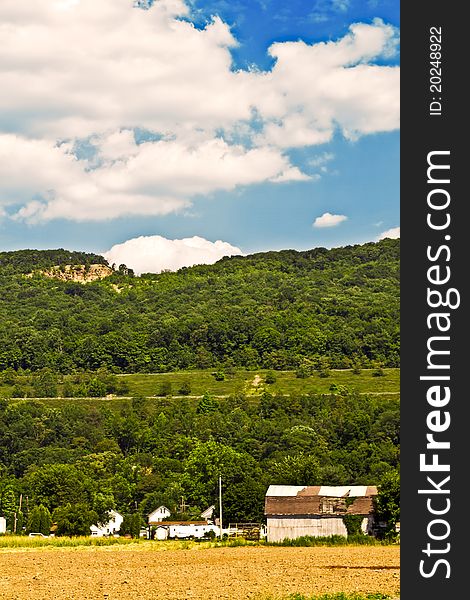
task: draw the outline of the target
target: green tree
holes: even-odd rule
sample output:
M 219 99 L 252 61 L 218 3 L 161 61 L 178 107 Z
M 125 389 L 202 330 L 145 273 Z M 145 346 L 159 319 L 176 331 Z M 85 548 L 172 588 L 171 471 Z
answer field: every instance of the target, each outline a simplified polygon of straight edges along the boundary
M 183 381 L 183 382 L 178 390 L 178 393 L 182 395 L 187 395 L 191 394 L 191 385 L 189 381 L 187 380 Z
M 25 482 L 31 493 L 32 500 L 39 504 L 44 504 L 49 510 L 53 510 L 68 503 L 75 504 L 86 502 L 91 503 L 94 486 L 93 481 L 89 478 L 75 466 L 67 464 L 48 464 L 41 467 L 37 467 L 31 470 L 25 477 Z
M 321 470 L 319 462 L 317 458 L 313 456 L 300 453 L 294 456 L 289 455 L 273 463 L 270 469 L 270 476 L 273 484 L 286 485 L 318 485 L 321 480 Z
M 40 505 L 39 509 L 40 509 L 39 531 L 45 535 L 49 535 L 52 523 L 51 513 L 44 505 Z
M 15 370 L 11 367 L 9 367 L 2 372 L 0 381 L 5 384 L 8 385 L 15 385 L 15 384 L 17 380 L 17 374 Z
M 28 515 L 28 519 L 26 527 L 28 533 L 32 532 L 41 533 L 49 536 L 52 522 L 51 514 L 49 510 L 42 504 L 38 506 L 34 506 Z
M 58 393 L 57 382 L 57 375 L 49 369 L 45 368 L 36 375 L 33 379 L 33 388 L 35 397 L 42 398 L 53 397 L 57 397 Z
M 120 531 L 120 535 L 129 535 L 133 538 L 139 538 L 141 527 L 144 525 L 141 514 L 136 512 L 135 513 L 129 514 L 124 515 L 123 521 L 121 525 Z
M 133 372 L 164 372 L 196 368 L 214 368 L 227 373 L 228 366 L 273 369 L 293 369 L 306 362 L 316 365 L 322 356 L 330 362 L 329 368 L 350 368 L 355 362 L 365 366 L 380 362 L 385 367 L 397 366 L 399 362 L 399 240 L 382 240 L 378 242 L 328 250 L 320 248 L 299 252 L 289 250 L 226 258 L 213 265 L 199 265 L 172 273 L 150 274 L 135 278 L 125 264 L 104 280 L 86 284 L 53 280 L 61 274 L 57 265 L 86 265 L 92 260 L 105 264 L 104 259 L 64 250 L 0 252 L 0 273 L 5 291 L 0 307 L 0 370 L 13 369 L 21 380 L 21 387 L 30 392 L 19 369 L 30 369 L 39 376 L 43 369 L 65 373 L 81 370 L 96 371 L 93 376 L 106 383 L 108 393 L 116 393 L 117 381 L 108 386 L 108 373 L 97 373 L 103 366 L 114 373 Z M 54 395 L 54 381 L 36 382 L 35 396 Z M 25 280 L 24 274 L 33 272 L 34 276 Z M 74 272 L 84 273 L 83 266 L 79 266 Z M 39 271 L 49 271 L 46 279 Z
M 274 384 L 276 381 L 277 380 L 275 375 L 273 371 L 268 371 L 266 374 L 265 379 L 265 383 L 268 384 Z
M 68 503 L 66 505 L 55 509 L 53 513 L 53 520 L 57 526 L 57 535 L 62 536 L 79 536 L 90 535 L 90 525 L 98 523 L 99 518 L 96 512 L 90 509 L 87 504 L 81 503 L 74 504 Z
M 297 378 L 303 379 L 308 378 L 311 374 L 311 369 L 305 365 L 301 364 L 296 370 L 295 373 Z
M 212 375 L 216 381 L 224 381 L 225 379 L 225 373 L 222 371 L 216 371 L 218 372 L 213 372 Z
M 14 398 L 25 398 L 27 394 L 26 389 L 19 385 L 20 384 L 15 384 L 12 389 L 11 393 L 11 397 Z
M 27 533 L 34 532 L 39 532 L 40 526 L 40 515 L 39 506 L 34 506 L 30 511 L 28 516 L 27 525 Z
M 398 470 L 390 470 L 384 474 L 378 488 L 378 494 L 376 500 L 377 514 L 380 520 L 386 521 L 386 534 L 390 536 L 394 536 L 396 523 L 400 521 L 400 476 Z
M 4 516 L 8 520 L 13 513 L 15 512 L 16 508 L 16 497 L 12 481 L 8 478 L 4 476 L 0 480 L 0 516 Z
M 16 532 L 19 536 L 23 534 L 24 524 L 25 518 L 24 520 L 24 515 L 23 511 L 17 510 Z
M 170 381 L 163 381 L 160 386 L 156 394 L 158 396 L 163 397 L 167 396 L 171 396 L 172 392 L 172 386 Z
M 197 442 L 185 462 L 182 482 L 190 503 L 203 508 L 215 504 L 218 496 L 218 482 L 221 475 L 223 487 L 224 519 L 234 522 L 247 521 L 254 521 L 262 518 L 262 510 L 265 488 L 261 469 L 253 458 L 245 452 L 238 452 L 230 447 L 211 440 L 207 442 Z
M 204 414 L 211 413 L 217 410 L 219 407 L 218 403 L 207 391 L 200 400 L 198 404 L 197 411 L 198 414 Z
M 87 396 L 94 397 L 104 397 L 107 392 L 106 383 L 102 381 L 96 377 L 93 377 L 89 382 L 86 389 Z
M 330 385 L 329 390 L 331 393 L 336 394 L 343 396 L 347 396 L 349 394 L 349 390 L 347 386 L 341 385 L 339 385 L 335 383 L 334 383 Z
M 113 494 L 108 492 L 108 493 L 99 492 L 95 494 L 92 505 L 93 509 L 97 514 L 100 523 L 104 523 L 109 521 L 111 509 L 112 511 L 115 507 L 115 500 Z

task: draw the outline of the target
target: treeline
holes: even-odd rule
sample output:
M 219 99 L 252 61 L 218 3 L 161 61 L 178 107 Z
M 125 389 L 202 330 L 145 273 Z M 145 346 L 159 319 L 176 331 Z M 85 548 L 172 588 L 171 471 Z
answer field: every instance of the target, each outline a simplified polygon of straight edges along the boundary
M 40 276 L 26 277 L 21 274 L 60 262 L 106 262 L 100 257 L 64 251 L 24 251 L 0 254 L 0 370 L 35 371 L 47 368 L 60 373 L 106 369 L 113 372 L 165 372 L 186 369 L 226 368 L 233 367 L 279 369 L 351 368 L 355 365 L 396 367 L 399 363 L 399 240 L 386 239 L 379 242 L 328 250 L 320 248 L 304 252 L 290 250 L 223 259 L 215 264 L 182 269 L 177 272 L 133 277 L 124 266 L 105 280 L 86 284 L 60 281 Z
M 48 269 L 55 266 L 80 265 L 102 264 L 108 266 L 108 262 L 101 256 L 96 254 L 83 252 L 71 251 L 63 249 L 55 250 L 21 250 L 10 252 L 0 252 L 0 276 L 15 274 L 27 274 L 37 270 Z
M 267 392 L 256 402 L 241 395 L 223 399 L 205 396 L 201 399 L 179 398 L 136 398 L 118 403 L 86 404 L 70 400 L 54 408 L 36 400 L 0 400 L 0 515 L 6 515 L 10 529 L 19 517 L 25 525 L 33 519 L 48 522 L 49 515 L 61 523 L 79 522 L 74 532 L 86 530 L 92 522 L 106 520 L 110 509 L 142 519 L 161 504 L 171 509 L 173 518 L 195 518 L 210 505 L 217 504 L 219 474 L 223 480 L 224 518 L 227 522 L 255 522 L 263 519 L 264 495 L 269 484 L 314 485 L 377 484 L 395 474 L 399 461 L 399 402 L 389 398 L 359 395 L 343 387 L 339 392 L 323 395 L 275 396 Z

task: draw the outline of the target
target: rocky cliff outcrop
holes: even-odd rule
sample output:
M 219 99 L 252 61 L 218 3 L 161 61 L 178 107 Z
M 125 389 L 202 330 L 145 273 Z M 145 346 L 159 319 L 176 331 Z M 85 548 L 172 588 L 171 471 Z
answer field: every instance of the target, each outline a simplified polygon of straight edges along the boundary
M 86 283 L 103 279 L 111 275 L 114 271 L 109 267 L 102 264 L 93 264 L 89 265 L 74 265 L 56 266 L 39 272 L 44 276 L 65 281 L 70 281 L 82 283 Z

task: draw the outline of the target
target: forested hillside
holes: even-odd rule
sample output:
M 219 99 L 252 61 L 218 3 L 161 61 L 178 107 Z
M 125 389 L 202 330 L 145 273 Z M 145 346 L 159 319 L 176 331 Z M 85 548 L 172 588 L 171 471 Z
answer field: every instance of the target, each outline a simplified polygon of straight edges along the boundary
M 219 474 L 223 480 L 224 512 L 226 522 L 263 520 L 263 498 L 269 484 L 378 484 L 381 480 L 392 482 L 397 496 L 399 453 L 399 398 L 393 387 L 397 374 L 381 367 L 399 365 L 399 241 L 387 241 L 331 250 L 286 251 L 223 259 L 214 265 L 185 268 L 178 272 L 134 277 L 123 264 L 103 280 L 90 283 L 66 281 L 41 274 L 54 266 L 104 264 L 102 257 L 59 251 L 25 251 L 0 254 L 0 364 L 2 392 L 7 398 L 0 398 L 0 515 L 6 516 L 9 529 L 47 532 L 52 519 L 57 525 L 57 534 L 87 534 L 91 523 L 105 520 L 111 507 L 127 515 L 127 522 L 143 523 L 147 514 L 163 503 L 172 510 L 174 518 L 198 518 L 200 511 L 217 502 Z M 132 398 L 98 398 L 110 393 Z M 349 372 L 330 371 L 330 367 L 351 368 Z M 184 514 L 177 508 L 184 498 Z M 365 374 L 360 367 L 374 366 Z
M 225 258 L 215 264 L 184 268 L 175 273 L 149 274 L 137 278 L 122 265 L 108 278 L 87 284 L 43 277 L 41 270 L 60 265 L 106 263 L 100 256 L 63 250 L 0 252 L 0 371 L 9 368 L 36 371 L 46 368 L 63 373 L 104 368 L 112 372 L 161 372 L 189 369 L 240 367 L 277 369 L 310 368 L 346 368 L 358 364 L 362 366 L 399 366 L 399 240 L 386 239 L 379 242 L 328 250 L 319 248 L 303 252 L 291 250 Z
M 62 249 L 56 250 L 20 250 L 12 252 L 0 252 L 0 276 L 15 274 L 26 274 L 56 266 L 101 264 L 108 265 L 106 260 L 102 256 L 90 253 L 70 251 Z

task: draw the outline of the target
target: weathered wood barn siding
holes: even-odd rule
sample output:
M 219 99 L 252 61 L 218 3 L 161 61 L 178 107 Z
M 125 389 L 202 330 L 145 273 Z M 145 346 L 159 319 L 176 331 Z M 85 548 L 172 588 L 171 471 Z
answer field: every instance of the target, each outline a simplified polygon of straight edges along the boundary
M 343 520 L 344 515 L 360 515 L 364 517 L 362 526 L 365 533 L 370 529 L 373 521 L 374 504 L 373 500 L 377 493 L 377 489 L 373 486 L 270 486 L 266 494 L 265 507 L 265 514 L 267 518 L 267 539 L 271 542 L 279 542 L 285 539 L 293 539 L 303 536 L 313 536 L 320 537 L 334 535 L 347 536 L 347 530 Z
M 275 516 L 267 518 L 267 529 L 268 533 L 267 538 L 269 542 L 281 542 L 285 539 L 293 539 L 304 536 L 322 537 L 336 535 L 347 536 L 347 531 L 341 516 L 335 517 L 310 516 L 303 517 L 297 516 Z

